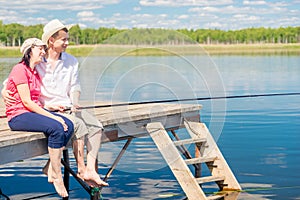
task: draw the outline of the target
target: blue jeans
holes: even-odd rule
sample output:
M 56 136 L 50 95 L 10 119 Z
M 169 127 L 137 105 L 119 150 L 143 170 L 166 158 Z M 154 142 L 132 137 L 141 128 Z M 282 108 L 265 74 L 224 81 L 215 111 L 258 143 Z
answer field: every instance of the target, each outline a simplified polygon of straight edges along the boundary
M 73 133 L 74 129 L 73 123 L 68 119 L 65 117 L 53 112 L 50 112 L 53 114 L 59 116 L 63 118 L 68 127 L 68 131 L 64 131 L 64 129 L 61 123 L 56 120 L 53 119 L 33 112 L 26 112 L 28 113 L 24 113 L 12 118 L 8 123 L 9 127 L 14 131 L 20 131 L 39 132 L 43 132 L 46 136 L 48 139 L 48 147 L 53 148 L 60 148 L 66 145 Z

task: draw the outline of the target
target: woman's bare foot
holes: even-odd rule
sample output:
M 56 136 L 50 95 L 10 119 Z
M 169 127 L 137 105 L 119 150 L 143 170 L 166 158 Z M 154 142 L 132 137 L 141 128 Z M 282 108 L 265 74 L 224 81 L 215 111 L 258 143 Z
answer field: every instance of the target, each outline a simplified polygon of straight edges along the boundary
M 48 171 L 50 163 L 50 159 L 49 158 L 45 166 L 43 167 L 42 172 L 46 175 L 48 176 Z
M 68 194 L 66 189 L 64 185 L 62 177 L 58 178 L 54 179 L 53 177 L 53 184 L 57 193 L 62 197 L 68 197 Z
M 96 183 L 99 186 L 108 186 L 109 184 L 102 180 L 101 179 L 99 175 L 100 174 L 98 174 L 94 171 L 86 171 L 83 177 L 86 182 L 88 181 Z
M 43 168 L 42 170 L 44 174 L 48 176 L 48 181 L 49 183 L 53 183 L 52 172 L 52 167 L 50 161 L 50 160 L 49 158 L 46 164 Z

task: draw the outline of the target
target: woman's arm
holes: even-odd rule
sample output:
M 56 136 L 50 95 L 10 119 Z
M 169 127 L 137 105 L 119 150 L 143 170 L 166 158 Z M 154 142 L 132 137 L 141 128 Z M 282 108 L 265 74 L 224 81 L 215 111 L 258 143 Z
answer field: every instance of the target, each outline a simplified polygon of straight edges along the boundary
M 20 84 L 16 86 L 21 99 L 25 107 L 31 111 L 48 117 L 58 121 L 63 125 L 65 131 L 66 131 L 68 127 L 67 126 L 62 118 L 58 116 L 54 115 L 47 111 L 42 108 L 34 102 L 31 100 L 29 88 L 27 84 Z

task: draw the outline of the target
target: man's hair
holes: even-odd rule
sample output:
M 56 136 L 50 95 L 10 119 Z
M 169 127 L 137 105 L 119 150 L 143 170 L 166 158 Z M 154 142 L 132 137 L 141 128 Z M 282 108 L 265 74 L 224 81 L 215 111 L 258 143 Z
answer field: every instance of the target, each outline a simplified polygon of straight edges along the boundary
M 59 31 L 63 30 L 64 31 L 67 33 L 69 32 L 67 28 L 65 28 L 58 30 L 58 31 L 51 36 L 51 37 L 56 38 L 58 37 Z

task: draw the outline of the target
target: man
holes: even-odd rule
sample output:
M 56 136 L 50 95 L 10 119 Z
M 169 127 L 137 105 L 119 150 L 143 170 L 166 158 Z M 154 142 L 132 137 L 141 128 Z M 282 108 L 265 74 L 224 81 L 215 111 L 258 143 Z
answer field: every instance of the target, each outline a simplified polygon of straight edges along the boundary
M 96 161 L 100 145 L 103 128 L 102 124 L 93 116 L 86 111 L 76 109 L 79 108 L 80 86 L 78 75 L 78 62 L 76 58 L 71 55 L 66 53 L 65 51 L 68 46 L 68 42 L 69 36 L 68 32 L 71 26 L 67 26 L 61 23 L 58 19 L 54 19 L 44 26 L 42 38 L 42 41 L 46 43 L 48 47 L 47 55 L 44 62 L 37 66 L 37 70 L 42 80 L 41 96 L 41 100 L 46 108 L 50 110 L 57 110 L 61 112 L 74 123 L 75 134 L 72 140 L 73 144 L 73 151 L 77 162 L 78 170 L 77 176 L 88 182 L 93 186 L 108 186 L 108 184 L 102 180 L 100 178 L 95 168 Z M 2 90 L 3 99 L 8 103 L 11 99 L 6 91 Z M 87 163 L 85 166 L 84 157 L 84 152 L 85 136 L 87 140 L 86 146 L 87 152 Z M 47 171 L 51 174 L 51 166 L 46 166 L 44 172 L 47 173 Z M 71 111 L 63 111 L 70 106 Z

